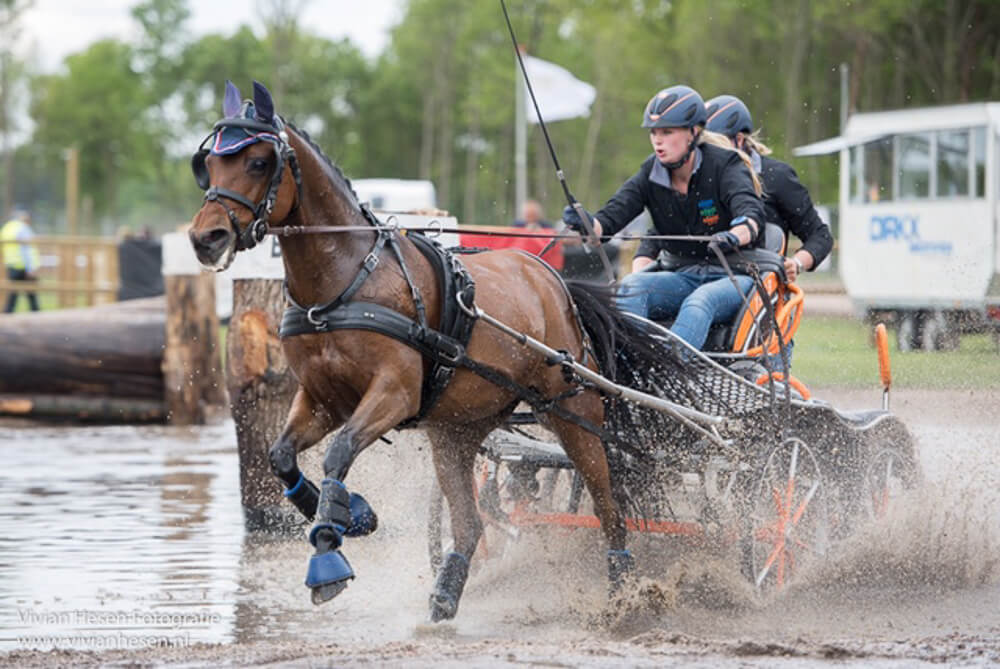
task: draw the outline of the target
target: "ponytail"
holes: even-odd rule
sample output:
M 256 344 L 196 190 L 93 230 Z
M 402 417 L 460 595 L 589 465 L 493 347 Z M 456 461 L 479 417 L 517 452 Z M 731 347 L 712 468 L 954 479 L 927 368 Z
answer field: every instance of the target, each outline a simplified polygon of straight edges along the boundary
M 760 128 L 751 134 L 743 134 L 744 145 L 762 156 L 769 155 L 773 152 L 768 146 L 761 141 L 760 136 Z
M 761 182 L 753 167 L 750 157 L 744 152 L 734 147 L 731 140 L 725 135 L 706 130 L 704 130 L 700 133 L 698 144 L 707 143 L 737 153 L 740 158 L 750 172 L 755 191 L 759 197 L 763 197 L 763 187 Z M 770 149 L 765 148 L 769 154 Z

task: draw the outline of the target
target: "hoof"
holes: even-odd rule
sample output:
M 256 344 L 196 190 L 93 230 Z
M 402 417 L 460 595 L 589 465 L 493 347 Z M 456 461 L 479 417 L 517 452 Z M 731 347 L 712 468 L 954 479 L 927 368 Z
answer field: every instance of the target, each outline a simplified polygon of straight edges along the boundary
M 334 598 L 342 592 L 348 585 L 347 581 L 341 581 L 341 582 L 315 587 L 311 589 L 311 600 L 314 605 L 320 605 Z
M 445 620 L 453 619 L 457 613 L 458 605 L 457 601 L 441 593 L 436 593 L 431 595 L 430 602 L 430 615 L 431 621 L 436 623 Z
M 347 587 L 348 581 L 354 578 L 353 570 L 341 552 L 337 550 L 313 555 L 309 562 L 305 584 L 312 589 L 312 600 L 315 605 L 328 601 L 337 595 Z
M 377 516 L 368 502 L 360 494 L 354 493 L 350 493 L 350 514 L 351 518 L 350 525 L 344 533 L 344 536 L 351 537 L 365 536 L 371 534 L 377 529 L 378 523 Z

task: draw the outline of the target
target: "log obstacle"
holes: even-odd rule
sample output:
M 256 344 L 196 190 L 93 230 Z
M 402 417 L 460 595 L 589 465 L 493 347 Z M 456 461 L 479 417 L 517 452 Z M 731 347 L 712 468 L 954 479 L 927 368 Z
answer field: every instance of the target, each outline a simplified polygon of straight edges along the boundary
M 164 421 L 166 413 L 162 367 L 165 313 L 163 297 L 75 309 L 0 316 L 0 413 L 24 416 L 118 422 Z
M 96 422 L 167 422 L 178 425 L 203 424 L 225 404 L 225 388 L 219 343 L 219 325 L 215 310 L 214 276 L 201 272 L 190 250 L 192 271 L 171 273 L 166 279 L 166 295 L 101 305 L 96 307 L 7 315 L 0 315 L 0 415 Z

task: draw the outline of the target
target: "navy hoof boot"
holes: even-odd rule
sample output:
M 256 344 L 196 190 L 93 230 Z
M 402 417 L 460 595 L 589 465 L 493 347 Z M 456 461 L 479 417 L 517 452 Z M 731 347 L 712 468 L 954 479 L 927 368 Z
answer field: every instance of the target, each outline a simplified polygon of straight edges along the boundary
M 318 605 L 334 598 L 347 587 L 348 581 L 354 578 L 354 571 L 340 551 L 335 551 L 314 555 L 310 559 L 305 584 L 311 588 L 311 596 L 313 604 Z
M 460 599 L 467 579 L 469 565 L 468 561 L 463 555 L 452 552 L 446 556 L 440 569 L 434 589 L 430 597 L 430 615 L 432 623 L 454 618 L 457 612 Z
M 342 542 L 340 527 L 330 523 L 317 523 L 310 532 L 309 540 L 316 548 L 316 552 L 310 559 L 304 584 L 312 590 L 312 603 L 319 605 L 335 597 L 347 587 L 348 581 L 354 578 L 353 570 L 339 549 Z
M 608 550 L 608 563 L 610 586 L 611 593 L 615 594 L 620 591 L 628 578 L 630 578 L 634 569 L 634 560 L 629 550 Z
M 350 517 L 351 515 L 350 525 L 344 533 L 344 536 L 351 537 L 365 536 L 371 534 L 377 529 L 378 523 L 377 516 L 371 506 L 360 494 L 350 492 L 349 499 Z

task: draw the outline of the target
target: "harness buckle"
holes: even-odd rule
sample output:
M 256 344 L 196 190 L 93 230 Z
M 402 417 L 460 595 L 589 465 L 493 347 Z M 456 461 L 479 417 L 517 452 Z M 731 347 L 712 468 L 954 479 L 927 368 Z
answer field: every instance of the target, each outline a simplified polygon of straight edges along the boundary
M 380 260 L 375 249 L 366 256 L 364 260 L 363 265 L 366 271 L 370 272 L 374 271 L 379 264 Z
M 461 362 L 464 352 L 462 347 L 456 343 L 449 352 L 448 347 L 444 346 L 445 342 L 443 340 L 438 342 L 437 349 L 437 357 L 441 360 L 449 365 L 456 366 Z

